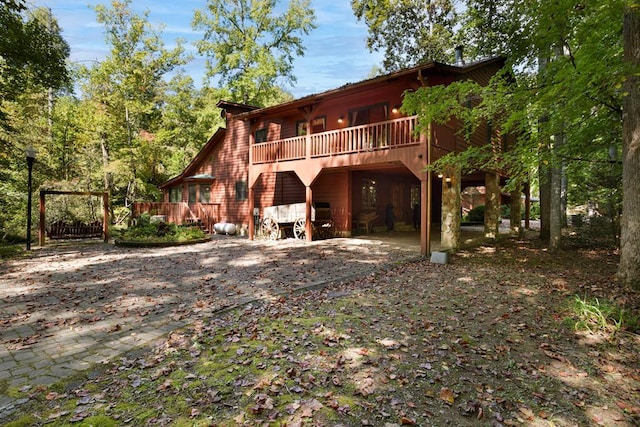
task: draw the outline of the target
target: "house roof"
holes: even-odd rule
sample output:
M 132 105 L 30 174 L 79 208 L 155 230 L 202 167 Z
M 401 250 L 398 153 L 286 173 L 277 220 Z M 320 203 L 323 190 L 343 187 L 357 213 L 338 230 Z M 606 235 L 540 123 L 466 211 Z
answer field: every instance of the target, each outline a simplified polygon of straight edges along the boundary
M 460 66 L 441 63 L 432 61 L 410 68 L 354 83 L 348 83 L 338 88 L 329 90 L 321 93 L 309 95 L 295 100 L 269 107 L 264 108 L 221 100 L 215 105 L 224 110 L 228 110 L 238 118 L 247 119 L 263 115 L 276 113 L 312 105 L 321 101 L 326 98 L 337 96 L 349 92 L 364 89 L 371 86 L 414 74 L 429 73 L 445 73 L 451 75 L 464 75 L 475 70 L 494 64 L 504 65 L 506 58 L 499 56 L 475 62 Z M 203 159 L 207 157 L 216 145 L 224 141 L 226 128 L 219 128 L 209 139 L 205 145 L 189 164 L 181 174 L 159 185 L 159 189 L 165 189 L 183 181 L 210 181 L 216 178 L 212 175 L 195 174 Z
M 209 139 L 205 145 L 183 171 L 181 174 L 159 185 L 160 189 L 168 188 L 182 181 L 210 181 L 216 178 L 215 176 L 207 174 L 195 174 L 203 159 L 207 157 L 218 143 L 222 143 L 224 140 L 226 132 L 226 128 L 219 128 Z
M 494 64 L 504 65 L 506 58 L 502 56 L 498 56 L 460 66 L 431 61 L 416 66 L 358 82 L 346 84 L 338 88 L 329 90 L 321 93 L 309 95 L 295 100 L 269 107 L 253 109 L 239 114 L 237 117 L 247 119 L 263 115 L 277 113 L 297 108 L 302 108 L 314 104 L 332 96 L 341 95 L 348 91 L 360 90 L 378 84 L 395 80 L 399 78 L 425 72 L 440 72 L 452 75 L 463 75 L 484 67 Z

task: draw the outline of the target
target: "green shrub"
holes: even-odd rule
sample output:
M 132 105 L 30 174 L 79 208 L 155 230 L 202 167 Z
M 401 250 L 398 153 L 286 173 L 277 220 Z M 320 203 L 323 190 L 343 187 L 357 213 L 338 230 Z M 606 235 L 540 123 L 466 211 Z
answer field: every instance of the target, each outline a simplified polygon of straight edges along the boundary
M 479 205 L 470 210 L 467 215 L 467 221 L 470 222 L 474 222 L 483 223 L 484 221 L 484 205 Z
M 153 242 L 186 241 L 206 238 L 205 232 L 198 227 L 183 227 L 172 223 L 158 222 L 151 222 L 148 214 L 143 214 L 137 220 L 134 226 L 121 232 L 120 236 L 122 240 L 130 241 Z
M 505 204 L 504 204 L 500 206 L 500 217 L 502 218 L 506 218 L 506 219 L 510 218 L 510 206 Z
M 538 203 L 531 203 L 530 206 L 530 219 L 535 220 L 539 219 L 540 217 L 540 204 Z M 524 220 L 524 215 L 525 213 L 523 208 L 522 213 L 522 217 Z

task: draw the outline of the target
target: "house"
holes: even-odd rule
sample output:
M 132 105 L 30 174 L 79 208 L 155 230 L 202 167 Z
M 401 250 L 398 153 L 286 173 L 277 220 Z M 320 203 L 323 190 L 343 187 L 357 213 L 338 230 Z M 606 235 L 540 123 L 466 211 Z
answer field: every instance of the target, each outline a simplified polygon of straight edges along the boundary
M 454 65 L 432 62 L 270 107 L 260 108 L 225 102 L 218 103 L 226 120 L 226 129 L 219 129 L 181 175 L 161 185 L 166 203 L 182 206 L 176 215 L 191 215 L 193 221 L 233 222 L 252 238 L 260 231 L 258 225 L 267 206 L 303 203 L 306 207 L 304 222 L 306 240 L 313 237 L 312 207 L 317 201 L 329 206 L 337 235 L 350 236 L 362 225 L 360 219 L 367 217 L 373 227 L 384 227 L 387 209 L 393 208 L 396 223 L 413 223 L 414 206 L 419 205 L 421 254 L 429 254 L 430 224 L 449 218 L 448 212 L 460 212 L 459 202 L 461 187 L 485 184 L 485 173 L 463 176 L 452 175 L 441 178 L 424 170 L 429 163 L 450 152 L 459 152 L 470 146 L 490 143 L 497 132 L 487 125 L 481 127 L 468 139 L 461 136 L 456 119 L 445 125 L 431 124 L 428 134 L 417 134 L 417 116 L 404 116 L 399 110 L 405 92 L 415 90 L 424 85 L 448 84 L 459 79 L 472 79 L 484 85 L 505 63 L 504 58 L 497 57 L 465 65 Z M 447 194 L 450 188 L 458 201 L 452 205 Z

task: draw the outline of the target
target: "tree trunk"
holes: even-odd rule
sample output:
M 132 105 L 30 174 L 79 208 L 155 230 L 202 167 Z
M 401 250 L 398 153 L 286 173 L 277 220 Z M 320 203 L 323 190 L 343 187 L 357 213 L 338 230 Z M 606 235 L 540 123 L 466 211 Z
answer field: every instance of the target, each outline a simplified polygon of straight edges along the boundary
M 101 134 L 100 139 L 100 143 L 102 155 L 103 177 L 103 181 L 104 191 L 108 194 L 110 193 L 111 183 L 111 175 L 108 171 L 109 161 L 109 149 L 107 143 L 106 136 Z M 111 219 L 115 218 L 113 207 L 109 204 L 108 208 Z
M 443 248 L 452 249 L 458 249 L 460 241 L 461 211 L 461 174 L 459 169 L 455 168 L 449 168 L 445 173 L 442 180 L 442 202 L 441 225 L 441 244 Z
M 568 225 L 567 211 L 568 203 L 568 184 L 567 167 L 566 162 L 562 161 L 561 172 L 561 221 L 562 227 L 567 227 Z
M 531 193 L 530 182 L 526 182 L 524 185 L 525 203 L 524 207 L 525 211 L 524 215 L 525 219 L 524 228 L 530 231 L 531 203 Z
M 523 231 L 521 224 L 522 224 L 521 217 L 521 207 L 522 203 L 521 199 L 522 191 L 522 185 L 518 184 L 515 189 L 511 191 L 510 196 L 511 199 L 510 204 L 510 230 L 511 234 L 518 237 L 522 237 Z
M 550 236 L 550 231 L 551 183 L 551 170 L 548 164 L 544 164 L 542 160 L 539 165 L 539 193 L 540 215 L 540 233 L 539 238 L 542 240 L 548 240 Z
M 486 238 L 495 239 L 498 235 L 498 223 L 500 215 L 500 198 L 499 175 L 493 172 L 487 172 L 485 175 L 485 206 L 484 235 Z
M 551 178 L 551 170 L 549 164 L 549 141 L 544 137 L 540 142 L 540 146 L 538 156 L 540 160 L 538 169 L 539 179 L 539 195 L 540 217 L 540 230 L 539 239 L 547 241 L 550 236 L 550 222 Z M 542 77 L 549 61 L 548 52 L 544 52 L 544 54 L 539 56 L 538 67 L 538 73 L 540 79 Z M 548 120 L 548 114 L 543 114 L 539 120 L 541 129 Z
M 550 202 L 549 229 L 550 233 L 549 238 L 549 251 L 555 251 L 561 247 L 562 233 L 562 180 L 562 164 L 557 154 L 563 143 L 564 134 L 555 134 L 553 148 L 553 164 L 551 168 L 550 193 Z
M 109 192 L 111 181 L 110 173 L 108 172 L 109 160 L 109 151 L 107 146 L 106 137 L 102 134 L 100 138 L 100 143 L 102 155 L 103 177 L 103 188 L 105 192 Z
M 630 66 L 628 75 L 624 83 L 623 114 L 623 148 L 622 159 L 623 173 L 622 177 L 623 195 L 623 207 L 621 225 L 621 253 L 618 276 L 623 284 L 640 290 L 640 89 L 638 73 L 640 66 L 640 9 L 630 6 L 625 9 L 623 28 L 624 52 L 624 61 Z

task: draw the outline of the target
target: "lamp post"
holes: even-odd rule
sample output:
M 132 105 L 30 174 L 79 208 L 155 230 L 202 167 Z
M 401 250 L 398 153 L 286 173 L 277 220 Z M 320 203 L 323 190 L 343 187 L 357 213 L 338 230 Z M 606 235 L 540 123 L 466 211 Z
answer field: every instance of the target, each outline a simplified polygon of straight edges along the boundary
M 32 205 L 31 201 L 32 191 L 32 170 L 35 159 L 36 153 L 34 147 L 30 145 L 26 147 L 25 152 L 28 168 L 28 189 L 27 212 L 27 236 L 26 249 L 31 251 L 31 219 Z

